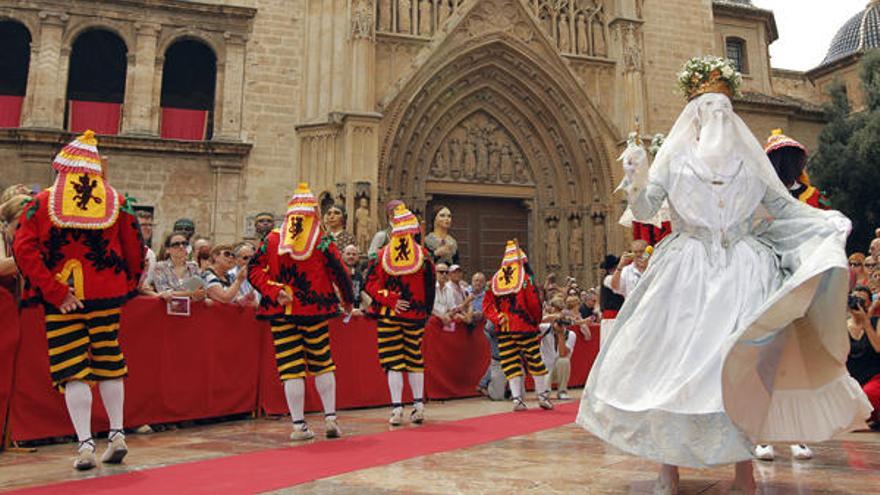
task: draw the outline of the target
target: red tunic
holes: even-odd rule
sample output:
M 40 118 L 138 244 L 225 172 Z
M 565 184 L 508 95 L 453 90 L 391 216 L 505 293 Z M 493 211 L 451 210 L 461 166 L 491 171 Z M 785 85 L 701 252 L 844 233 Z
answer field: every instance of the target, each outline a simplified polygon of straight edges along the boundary
M 486 317 L 501 331 L 500 314 L 506 314 L 509 323 L 508 332 L 537 332 L 542 316 L 542 308 L 539 293 L 530 276 L 525 282 L 522 288 L 516 293 L 496 297 L 491 289 L 487 290 L 483 303 L 483 311 Z
M 145 250 L 136 217 L 128 212 L 126 202 L 122 205 L 117 220 L 111 227 L 101 230 L 58 228 L 50 221 L 48 209 L 50 188 L 39 193 L 26 207 L 20 218 L 13 245 L 15 260 L 25 281 L 24 305 L 43 302 L 56 306 L 60 305 L 72 286 L 76 295 L 84 302 L 99 302 L 106 305 L 120 305 L 137 292 L 137 286 L 144 268 Z
M 815 208 L 826 210 L 830 209 L 830 205 L 826 197 L 814 186 L 807 186 L 796 196 L 799 200 Z
M 430 315 L 433 308 L 435 293 L 435 281 L 434 267 L 427 249 L 421 246 L 424 261 L 420 270 L 408 275 L 390 275 L 382 267 L 383 252 L 390 247 L 385 245 L 379 252 L 377 258 L 372 261 L 368 269 L 367 278 L 364 291 L 368 293 L 373 301 L 368 313 L 374 317 L 389 317 L 421 324 L 425 323 Z M 398 313 L 393 310 L 400 299 L 410 302 L 410 307 L 406 312 Z
M 352 305 L 354 298 L 351 280 L 341 261 L 340 253 L 330 237 L 324 234 L 310 257 L 299 262 L 288 255 L 279 255 L 278 250 L 280 239 L 280 233 L 276 230 L 267 235 L 265 242 L 251 262 L 248 272 L 248 280 L 262 295 L 257 318 L 268 319 L 285 316 L 291 321 L 306 323 L 316 322 L 339 315 L 337 288 L 345 304 Z M 289 290 L 293 300 L 286 308 L 276 303 L 278 295 L 282 289 Z

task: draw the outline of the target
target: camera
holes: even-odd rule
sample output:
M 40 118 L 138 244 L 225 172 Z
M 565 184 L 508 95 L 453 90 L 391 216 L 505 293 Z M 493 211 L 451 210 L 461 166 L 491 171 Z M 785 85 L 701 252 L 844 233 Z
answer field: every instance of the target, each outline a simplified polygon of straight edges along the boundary
M 573 325 L 573 321 L 569 319 L 565 318 L 560 318 L 555 321 L 556 324 L 564 327 L 568 327 Z
M 866 309 L 864 300 L 857 296 L 850 294 L 848 297 L 848 305 L 849 309 L 856 310 L 860 309 L 865 310 Z

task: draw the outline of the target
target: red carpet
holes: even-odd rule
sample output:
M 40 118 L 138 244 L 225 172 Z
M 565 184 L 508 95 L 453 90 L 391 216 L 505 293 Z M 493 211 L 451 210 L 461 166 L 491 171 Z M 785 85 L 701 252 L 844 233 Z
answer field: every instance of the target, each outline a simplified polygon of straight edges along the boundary
M 578 406 L 577 401 L 559 406 L 553 411 L 531 410 L 527 412 L 498 414 L 451 422 L 433 424 L 370 435 L 353 436 L 333 441 L 321 440 L 305 446 L 267 450 L 116 475 L 28 488 L 10 493 L 87 495 L 130 493 L 140 494 L 179 493 L 216 495 L 266 492 L 349 472 L 392 463 L 411 458 L 469 447 L 566 425 L 573 421 Z

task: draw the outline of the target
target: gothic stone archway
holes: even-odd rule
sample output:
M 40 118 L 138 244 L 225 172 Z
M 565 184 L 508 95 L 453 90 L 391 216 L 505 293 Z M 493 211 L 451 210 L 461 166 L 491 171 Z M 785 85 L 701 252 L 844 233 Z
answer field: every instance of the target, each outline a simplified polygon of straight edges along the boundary
M 518 198 L 529 208 L 529 255 L 541 272 L 552 270 L 589 277 L 604 252 L 607 238 L 604 223 L 593 223 L 610 205 L 611 178 L 609 161 L 614 134 L 607 122 L 598 115 L 556 53 L 530 24 L 514 30 L 451 37 L 412 78 L 388 105 L 379 174 L 380 192 L 383 198 L 400 197 L 421 213 L 434 194 Z M 473 27 L 466 18 L 461 24 Z

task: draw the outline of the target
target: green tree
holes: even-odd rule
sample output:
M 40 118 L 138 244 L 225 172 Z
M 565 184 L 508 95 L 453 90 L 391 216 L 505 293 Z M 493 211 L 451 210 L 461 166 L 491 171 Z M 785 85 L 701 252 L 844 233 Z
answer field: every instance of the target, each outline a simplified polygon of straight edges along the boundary
M 853 231 L 848 242 L 848 252 L 865 251 L 874 235 L 874 229 L 880 227 L 880 195 L 877 188 L 880 183 L 880 51 L 872 51 L 862 59 L 860 75 L 865 94 L 866 108 L 861 112 L 852 113 L 843 83 L 835 83 L 829 90 L 831 101 L 824 107 L 828 123 L 820 133 L 818 149 L 808 166 L 814 183 L 827 194 L 833 207 L 846 215 L 853 221 Z

